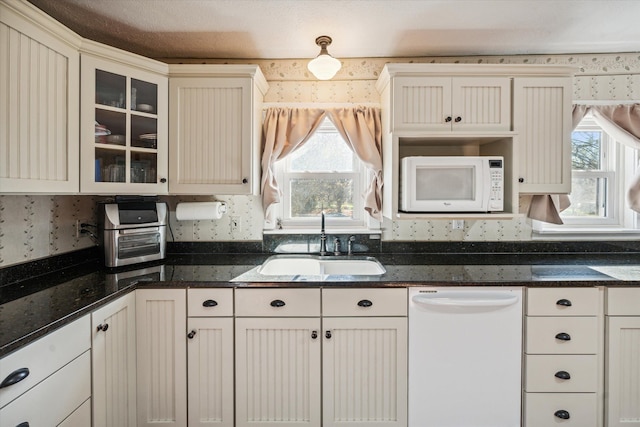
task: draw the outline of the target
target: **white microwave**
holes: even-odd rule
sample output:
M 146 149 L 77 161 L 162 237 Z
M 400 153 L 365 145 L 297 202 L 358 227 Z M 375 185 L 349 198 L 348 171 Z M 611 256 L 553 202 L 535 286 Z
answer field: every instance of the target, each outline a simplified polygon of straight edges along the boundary
M 406 212 L 500 212 L 504 210 L 504 158 L 499 156 L 413 156 L 403 158 L 401 162 L 401 181 L 400 210 Z

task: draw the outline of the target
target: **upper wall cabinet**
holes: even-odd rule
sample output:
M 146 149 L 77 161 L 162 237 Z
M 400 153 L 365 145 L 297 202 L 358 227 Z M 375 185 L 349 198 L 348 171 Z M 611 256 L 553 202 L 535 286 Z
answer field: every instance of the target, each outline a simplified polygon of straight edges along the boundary
M 80 37 L 67 29 L 28 3 L 15 0 L 3 0 L 0 4 L 0 83 L 3 87 L 0 99 L 0 187 L 0 193 L 75 193 L 79 190 L 78 157 L 78 124 L 79 92 L 78 85 Z
M 211 64 L 207 65 L 170 65 L 169 97 L 172 107 L 170 113 L 170 139 L 169 190 L 171 194 L 258 194 L 259 188 L 261 121 L 262 100 L 269 87 L 259 67 L 254 65 L 226 65 Z
M 514 126 L 519 135 L 520 151 L 519 162 L 519 189 L 521 193 L 543 194 L 570 193 L 571 187 L 572 78 L 570 77 L 526 77 L 514 79 Z
M 166 194 L 168 190 L 168 152 L 167 145 L 168 123 L 168 90 L 167 65 L 145 58 L 85 40 L 82 47 L 81 67 L 81 192 L 96 194 Z
M 399 77 L 394 79 L 392 89 L 392 131 L 509 131 L 511 126 L 510 90 L 512 81 L 506 77 Z

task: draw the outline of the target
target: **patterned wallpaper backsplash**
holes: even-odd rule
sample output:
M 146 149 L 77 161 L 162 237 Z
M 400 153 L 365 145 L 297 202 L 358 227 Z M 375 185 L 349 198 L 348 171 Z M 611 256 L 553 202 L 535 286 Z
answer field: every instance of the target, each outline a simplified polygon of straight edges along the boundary
M 577 71 L 574 80 L 574 100 L 617 101 L 640 101 L 640 52 L 623 54 L 502 56 L 483 57 L 363 58 L 342 60 L 343 66 L 334 79 L 327 81 L 317 81 L 306 69 L 307 60 L 205 60 L 179 61 L 195 63 L 254 63 L 259 64 L 271 86 L 265 97 L 265 103 L 302 104 L 316 103 L 339 104 L 379 104 L 379 95 L 374 85 L 385 62 L 530 64 L 547 64 L 575 66 Z M 102 198 L 91 196 L 0 195 L 0 267 L 7 266 L 87 247 L 94 244 L 91 238 L 84 236 L 76 239 L 76 220 L 96 223 L 96 202 Z M 260 198 L 256 196 L 168 196 L 160 198 L 169 203 L 171 214 L 170 224 L 175 241 L 253 241 L 262 239 L 263 216 Z M 452 230 L 450 221 L 444 220 L 397 221 L 385 220 L 382 236 L 384 240 L 419 241 L 531 241 L 531 223 L 522 215 L 512 220 L 465 221 L 463 230 Z M 204 221 L 175 221 L 175 204 L 181 201 L 204 201 L 223 200 L 228 204 L 228 211 L 220 220 Z M 237 217 L 240 221 L 239 231 L 231 232 L 230 217 Z M 520 199 L 520 212 L 526 212 L 527 197 Z

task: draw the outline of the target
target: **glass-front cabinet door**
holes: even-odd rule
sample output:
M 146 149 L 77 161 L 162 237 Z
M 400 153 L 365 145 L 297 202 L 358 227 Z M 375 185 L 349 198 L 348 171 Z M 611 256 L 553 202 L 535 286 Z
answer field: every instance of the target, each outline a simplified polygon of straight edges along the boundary
M 168 80 L 166 76 L 133 66 L 129 67 L 120 63 L 108 61 L 88 55 L 82 55 L 81 63 L 81 192 L 100 194 L 167 194 L 167 148 Z

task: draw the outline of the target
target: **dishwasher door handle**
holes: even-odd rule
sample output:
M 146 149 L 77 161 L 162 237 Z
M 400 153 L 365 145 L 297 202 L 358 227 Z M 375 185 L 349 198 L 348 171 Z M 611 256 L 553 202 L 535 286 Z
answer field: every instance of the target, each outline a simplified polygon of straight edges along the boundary
M 495 292 L 487 291 L 486 293 L 482 292 L 474 292 L 470 293 L 458 292 L 440 292 L 432 294 L 422 294 L 413 296 L 412 301 L 417 304 L 431 306 L 464 307 L 500 307 L 512 305 L 519 300 L 518 296 L 510 293 L 500 292 Z

